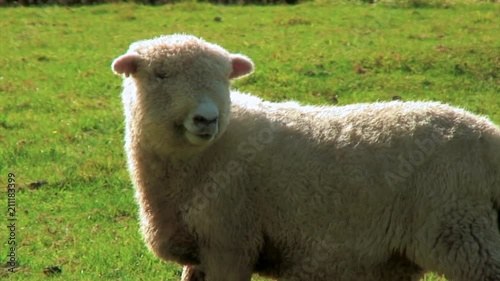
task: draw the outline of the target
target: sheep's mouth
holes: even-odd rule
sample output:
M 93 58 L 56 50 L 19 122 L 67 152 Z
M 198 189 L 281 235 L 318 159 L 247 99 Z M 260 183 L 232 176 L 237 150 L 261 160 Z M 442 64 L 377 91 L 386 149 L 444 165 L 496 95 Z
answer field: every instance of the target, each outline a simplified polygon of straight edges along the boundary
M 197 134 L 195 135 L 201 139 L 206 140 L 210 140 L 213 136 L 212 134 Z
M 186 128 L 185 132 L 185 136 L 189 143 L 193 144 L 194 145 L 205 145 L 210 142 L 214 139 L 216 134 L 212 134 L 203 132 L 204 133 L 196 132 L 192 132 Z

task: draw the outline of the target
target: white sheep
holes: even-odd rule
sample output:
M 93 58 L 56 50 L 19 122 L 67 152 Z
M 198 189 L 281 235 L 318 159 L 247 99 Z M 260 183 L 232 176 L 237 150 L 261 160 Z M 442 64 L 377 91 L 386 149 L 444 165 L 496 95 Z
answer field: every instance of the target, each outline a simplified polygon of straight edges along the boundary
M 133 43 L 127 53 L 114 60 L 112 67 L 115 72 L 126 76 L 122 95 L 126 119 L 126 149 L 129 169 L 140 208 L 141 228 L 146 244 L 160 258 L 185 265 L 183 280 L 249 281 L 253 272 L 279 280 L 400 281 L 418 280 L 427 270 L 443 274 L 451 281 L 500 281 L 500 236 L 498 218 L 500 203 L 500 130 L 488 120 L 465 111 L 435 102 L 394 102 L 337 106 L 301 106 L 295 102 L 271 103 L 252 96 L 229 90 L 231 80 L 253 72 L 253 63 L 244 56 L 229 53 L 220 47 L 189 35 L 172 35 Z

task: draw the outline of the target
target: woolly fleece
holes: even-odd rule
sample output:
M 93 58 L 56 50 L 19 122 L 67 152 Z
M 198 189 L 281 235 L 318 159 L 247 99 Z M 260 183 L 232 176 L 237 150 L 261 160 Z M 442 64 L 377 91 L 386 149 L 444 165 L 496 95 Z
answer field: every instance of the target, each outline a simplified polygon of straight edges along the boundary
M 253 272 L 279 280 L 400 281 L 418 280 L 427 270 L 443 274 L 451 281 L 500 281 L 500 236 L 497 211 L 500 206 L 500 130 L 487 119 L 437 102 L 393 102 L 339 106 L 302 106 L 295 102 L 271 103 L 253 96 L 229 90 L 230 80 L 250 73 L 254 69 L 251 61 L 244 56 L 231 54 L 218 46 L 189 35 L 171 35 L 132 44 L 127 54 L 114 61 L 113 71 L 125 75 L 123 98 L 126 121 L 126 149 L 129 169 L 140 208 L 141 228 L 146 244 L 160 258 L 186 265 L 183 280 L 233 281 L 250 279 Z M 207 145 L 195 146 L 187 142 L 179 125 L 200 99 L 209 97 L 221 111 L 218 136 Z

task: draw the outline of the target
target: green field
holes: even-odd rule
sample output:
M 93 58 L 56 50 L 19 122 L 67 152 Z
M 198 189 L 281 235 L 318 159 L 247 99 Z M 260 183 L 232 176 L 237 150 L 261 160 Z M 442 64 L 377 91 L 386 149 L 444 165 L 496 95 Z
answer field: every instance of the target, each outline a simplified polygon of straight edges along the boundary
M 405 100 L 435 100 L 466 108 L 500 122 L 500 4 L 476 3 L 432 2 L 428 5 L 404 5 L 400 2 L 376 4 L 333 2 L 323 0 L 292 6 L 219 6 L 191 3 L 153 7 L 131 4 L 65 7 L 0 8 L 0 184 L 5 187 L 11 172 L 16 180 L 16 227 L 15 231 L 17 274 L 8 273 L 7 257 L 10 253 L 8 221 L 8 194 L 3 187 L 0 196 L 3 225 L 0 229 L 1 279 L 18 280 L 40 280 L 50 277 L 61 280 L 178 280 L 180 267 L 157 260 L 144 246 L 139 233 L 133 191 L 128 177 L 123 149 L 123 118 L 120 98 L 121 80 L 110 71 L 112 59 L 125 52 L 131 42 L 169 33 L 190 33 L 219 44 L 232 52 L 241 52 L 252 58 L 257 66 L 255 74 L 233 84 L 236 88 L 273 100 L 295 99 L 305 103 L 343 105 L 353 103 L 391 100 L 396 96 Z M 427 281 L 443 280 L 429 275 Z

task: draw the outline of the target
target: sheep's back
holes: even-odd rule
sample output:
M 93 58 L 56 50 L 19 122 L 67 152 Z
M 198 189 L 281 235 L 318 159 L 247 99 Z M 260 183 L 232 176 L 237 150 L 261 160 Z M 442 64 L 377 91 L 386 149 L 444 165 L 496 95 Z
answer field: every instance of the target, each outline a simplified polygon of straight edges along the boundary
M 486 160 L 491 151 L 486 149 L 484 144 L 492 141 L 494 133 L 498 131 L 491 122 L 466 111 L 438 103 L 414 102 L 391 102 L 389 103 L 361 104 L 339 107 L 301 107 L 296 104 L 274 106 L 270 103 L 237 112 L 231 126 L 244 127 L 243 123 L 254 122 L 256 128 L 239 135 L 252 136 L 267 135 L 261 149 L 250 161 L 254 163 L 247 166 L 251 185 L 258 190 L 261 215 L 266 221 L 265 233 L 280 233 L 286 237 L 273 237 L 281 243 L 290 243 L 291 248 L 304 244 L 289 242 L 306 239 L 309 247 L 293 250 L 297 253 L 307 252 L 326 243 L 338 247 L 340 253 L 346 253 L 341 249 L 356 248 L 359 255 L 366 254 L 375 247 L 404 247 L 410 238 L 405 234 L 427 219 L 419 210 L 446 203 L 449 199 L 472 192 L 480 199 L 491 195 L 487 187 L 493 179 L 492 174 L 494 167 L 489 166 Z M 399 245 L 392 245 L 396 236 Z M 439 200 L 428 199 L 433 196 Z

